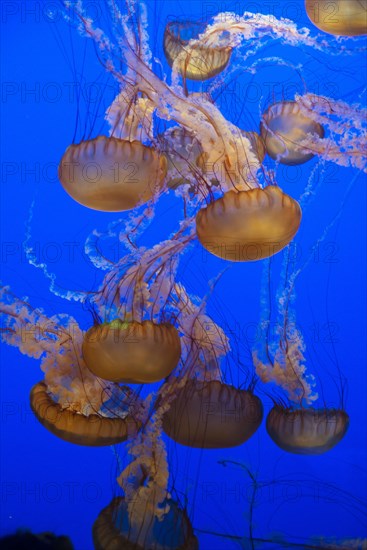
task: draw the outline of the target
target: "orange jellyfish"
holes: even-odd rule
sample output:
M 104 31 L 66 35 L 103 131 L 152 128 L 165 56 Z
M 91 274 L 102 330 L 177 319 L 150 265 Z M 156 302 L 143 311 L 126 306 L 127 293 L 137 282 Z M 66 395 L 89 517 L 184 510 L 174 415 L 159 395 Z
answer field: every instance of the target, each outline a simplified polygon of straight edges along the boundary
M 148 514 L 144 515 L 138 529 L 132 527 L 129 521 L 128 504 L 122 497 L 115 497 L 108 506 L 101 511 L 93 526 L 93 542 L 96 550 L 117 550 L 121 548 L 128 550 L 143 550 L 148 548 L 152 550 L 198 550 L 198 542 L 195 536 L 189 519 L 185 510 L 181 509 L 177 503 L 171 499 L 166 499 L 164 504 L 170 509 L 162 518 L 152 517 Z
M 59 165 L 59 179 L 66 192 L 80 204 L 95 210 L 114 212 L 130 210 L 141 204 L 146 203 L 156 192 L 162 188 L 167 169 L 167 161 L 165 157 L 152 147 L 145 146 L 138 140 L 131 141 L 112 137 L 99 136 L 97 138 L 70 145 L 64 154 Z
M 343 409 L 327 409 L 305 408 L 296 409 L 288 408 L 277 405 L 272 408 L 267 417 L 266 424 L 266 428 L 268 433 L 272 439 L 279 447 L 288 452 L 297 454 L 312 455 L 323 454 L 331 449 L 340 442 L 346 433 L 349 425 L 349 416 Z
M 43 382 L 39 382 L 32 388 L 30 396 L 30 405 L 33 412 L 41 424 L 49 431 L 58 437 L 68 442 L 85 446 L 105 446 L 114 445 L 126 440 L 137 432 L 139 428 L 139 422 L 134 420 L 133 416 L 129 415 L 124 418 L 117 417 L 113 418 L 104 417 L 99 414 L 91 414 L 88 416 L 63 408 L 56 402 L 52 399 L 47 390 L 47 385 Z
M 287 165 L 296 165 L 305 163 L 314 156 L 314 152 L 308 147 L 302 147 L 302 141 L 311 135 L 314 134 L 321 138 L 324 138 L 324 129 L 319 123 L 306 116 L 302 113 L 298 104 L 293 101 L 284 101 L 271 105 L 263 115 L 260 127 L 260 132 L 268 154 L 273 159 Z
M 284 258 L 282 274 L 277 294 L 278 317 L 275 331 L 270 341 L 269 328 L 271 312 L 269 304 L 270 298 L 262 297 L 263 316 L 261 323 L 265 330 L 264 338 L 260 338 L 256 349 L 253 353 L 253 359 L 257 374 L 263 383 L 274 383 L 286 393 L 286 400 L 273 399 L 274 405 L 268 414 L 266 422 L 266 429 L 272 440 L 282 449 L 291 453 L 309 455 L 315 455 L 327 452 L 340 442 L 346 433 L 349 425 L 349 417 L 343 407 L 343 391 L 338 392 L 342 405 L 338 408 L 318 407 L 313 405 L 318 399 L 315 376 L 307 372 L 307 368 L 305 352 L 306 346 L 302 333 L 296 323 L 296 317 L 293 305 L 295 294 L 295 280 L 301 271 L 290 268 L 289 258 Z M 264 284 L 268 286 L 269 266 L 265 272 Z
M 142 422 L 138 419 L 141 409 L 141 399 L 129 389 L 105 382 L 93 376 L 83 360 L 82 351 L 83 333 L 75 319 L 65 314 L 48 317 L 42 311 L 33 309 L 26 301 L 17 298 L 4 286 L 0 291 L 1 305 L 0 312 L 4 326 L 0 336 L 10 345 L 16 346 L 25 354 L 36 359 L 41 358 L 41 368 L 44 374 L 44 379 L 33 387 L 30 394 L 30 406 L 37 419 L 49 431 L 58 437 L 71 443 L 89 446 L 100 446 L 116 444 L 137 434 Z
M 164 36 L 164 52 L 169 65 L 172 66 L 178 57 L 178 68 L 180 73 L 186 78 L 193 80 L 206 80 L 215 76 L 224 70 L 230 59 L 232 49 L 228 46 L 222 47 L 206 45 L 204 42 L 190 47 L 189 42 L 196 39 L 199 35 L 205 31 L 205 25 L 199 22 L 187 21 L 182 22 L 176 21 L 172 21 L 166 25 Z
M 155 323 L 151 321 L 137 321 L 125 322 L 117 319 L 111 322 L 93 326 L 85 335 L 82 348 L 83 357 L 89 369 L 98 377 L 114 382 L 137 383 L 150 383 L 158 381 L 169 375 L 177 365 L 181 354 L 181 346 L 180 339 L 177 329 L 170 323 Z
M 246 191 L 237 192 L 232 190 L 199 211 L 196 218 L 196 225 L 197 235 L 201 243 L 209 252 L 223 259 L 234 261 L 255 261 L 271 256 L 284 248 L 294 237 L 298 230 L 301 219 L 301 209 L 297 201 L 286 194 L 277 186 L 269 186 L 263 189 L 257 188 Z
M 170 408 L 163 417 L 163 430 L 175 441 L 185 446 L 204 448 L 222 448 L 238 446 L 245 442 L 253 435 L 260 425 L 263 417 L 263 408 L 260 399 L 250 391 L 236 389 L 232 386 L 224 384 L 217 380 L 206 382 L 193 379 L 188 381 L 183 388 L 179 391 Z
M 305 0 L 305 5 L 307 14 L 313 24 L 321 30 L 327 33 L 338 36 L 354 36 L 367 34 L 367 0 L 333 0 L 331 3 L 330 0 Z

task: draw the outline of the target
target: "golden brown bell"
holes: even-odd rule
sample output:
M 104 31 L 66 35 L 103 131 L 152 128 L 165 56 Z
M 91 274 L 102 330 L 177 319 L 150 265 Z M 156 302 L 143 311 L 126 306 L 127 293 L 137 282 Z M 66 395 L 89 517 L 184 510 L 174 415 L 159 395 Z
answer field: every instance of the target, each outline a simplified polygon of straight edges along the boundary
M 181 444 L 192 447 L 209 448 L 226 448 L 240 445 L 252 436 L 261 424 L 263 413 L 262 403 L 259 398 L 249 391 L 241 390 L 218 381 L 201 382 L 194 379 L 189 381 L 178 393 L 170 408 L 163 418 L 163 429 L 172 439 Z
M 179 67 L 179 72 L 186 78 L 194 80 L 206 80 L 215 76 L 224 70 L 228 63 L 231 55 L 231 48 L 227 47 L 214 47 L 202 45 L 191 48 L 186 48 L 191 40 L 197 38 L 199 34 L 205 31 L 205 25 L 198 22 L 184 21 L 185 22 L 174 21 L 167 24 L 164 33 L 164 52 L 169 65 L 172 66 L 174 62 L 181 53 L 187 51 L 187 55 L 183 54 Z
M 271 256 L 285 247 L 293 238 L 297 232 L 301 221 L 301 209 L 298 202 L 285 193 L 278 186 L 269 186 L 264 189 L 258 188 L 240 192 L 230 191 L 198 212 L 196 219 L 196 225 L 197 235 L 204 248 L 216 256 L 231 261 L 255 261 Z
M 312 408 L 308 409 L 286 409 L 279 406 L 274 406 L 267 416 L 266 427 L 270 436 L 277 445 L 285 451 L 298 454 L 313 455 L 324 453 L 331 449 L 344 437 L 349 425 L 349 417 L 345 411 L 338 409 L 316 409 Z
M 151 321 L 135 322 L 137 321 L 127 322 L 116 320 L 111 322 L 93 326 L 85 335 L 82 348 L 83 356 L 88 368 L 98 377 L 114 382 L 137 383 L 150 383 L 158 381 L 168 376 L 178 363 L 181 353 L 181 347 L 180 338 L 176 328 L 169 323 L 157 324 Z
M 123 441 L 136 434 L 140 426 L 139 422 L 129 415 L 124 418 L 109 418 L 96 414 L 92 414 L 88 416 L 64 408 L 52 399 L 47 390 L 47 385 L 43 382 L 39 382 L 32 388 L 30 396 L 30 405 L 33 412 L 38 420 L 45 428 L 58 437 L 70 443 L 86 446 L 107 446 L 114 445 Z
M 321 30 L 327 33 L 338 36 L 355 36 L 367 34 L 367 0 L 306 0 L 305 5 L 307 14 L 313 24 Z
M 144 145 L 138 141 L 123 140 L 112 137 L 99 136 L 97 138 L 69 146 L 62 158 L 59 165 L 59 179 L 66 192 L 75 200 L 81 204 L 95 210 L 116 212 L 128 210 L 146 202 L 162 187 L 167 170 L 167 163 L 166 158 L 153 148 Z

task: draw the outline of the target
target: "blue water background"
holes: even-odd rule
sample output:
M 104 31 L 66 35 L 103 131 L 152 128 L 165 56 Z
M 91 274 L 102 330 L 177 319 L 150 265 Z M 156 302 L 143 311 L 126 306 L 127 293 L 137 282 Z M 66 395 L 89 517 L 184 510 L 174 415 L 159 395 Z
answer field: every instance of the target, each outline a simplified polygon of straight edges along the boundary
M 219 463 L 224 460 L 244 464 L 262 483 L 254 509 L 253 536 L 270 540 L 280 533 L 287 539 L 302 542 L 314 536 L 345 538 L 367 536 L 361 505 L 366 499 L 366 178 L 355 170 L 328 164 L 318 194 L 305 213 L 297 239 L 302 260 L 313 254 L 308 266 L 297 281 L 296 316 L 306 339 L 308 368 L 315 374 L 329 406 L 339 406 L 339 367 L 345 376 L 346 408 L 350 416 L 350 429 L 342 442 L 328 454 L 311 458 L 283 453 L 267 436 L 264 422 L 253 438 L 240 448 L 215 451 L 193 451 L 168 443 L 173 481 L 183 501 L 186 493 L 189 514 L 196 529 L 229 536 L 221 537 L 197 531 L 202 550 L 247 548 L 240 538 L 248 535 L 248 515 L 252 484 L 244 468 Z M 22 251 L 31 204 L 35 200 L 31 231 L 33 244 L 41 260 L 46 262 L 62 288 L 93 289 L 101 279 L 83 255 L 83 243 L 94 227 L 102 231 L 117 215 L 91 211 L 73 202 L 57 182 L 56 165 L 73 138 L 78 112 L 77 139 L 88 134 L 95 119 L 93 136 L 106 132 L 102 114 L 117 91 L 116 84 L 98 63 L 92 42 L 79 37 L 74 28 L 62 21 L 58 2 L 33 2 L 2 2 L 2 143 L 1 224 L 2 283 L 9 284 L 13 292 L 50 315 L 63 312 L 73 315 L 85 329 L 93 320 L 77 303 L 66 302 L 50 293 L 43 273 L 29 265 Z M 52 436 L 33 417 L 28 404 L 29 388 L 43 377 L 37 361 L 21 355 L 17 349 L 1 346 L 1 535 L 25 526 L 36 532 L 49 530 L 70 536 L 77 550 L 91 550 L 91 527 L 100 510 L 109 503 L 116 490 L 117 460 L 110 448 L 94 449 L 72 446 Z M 240 351 L 244 368 L 252 372 L 249 352 L 255 341 L 254 328 L 259 321 L 262 264 L 235 264 L 223 274 L 209 302 L 208 311 L 226 331 Z M 360 52 L 348 57 L 272 44 L 261 56 L 280 56 L 295 64 L 304 63 L 304 76 L 309 91 L 353 102 L 365 103 L 366 58 Z M 274 100 L 292 99 L 292 90 L 301 91 L 299 78 L 291 69 L 267 64 L 255 75 L 240 72 L 237 81 L 222 90 L 218 102 L 227 116 L 246 130 L 258 130 L 261 111 Z M 170 73 L 160 45 L 166 20 L 178 16 L 205 19 L 218 11 L 256 11 L 290 17 L 316 32 L 304 13 L 303 1 L 291 2 L 194 2 L 149 2 L 151 44 L 166 73 Z M 179 277 L 190 292 L 202 296 L 208 291 L 208 281 L 229 264 L 205 254 L 197 243 L 183 256 Z M 179 201 L 168 194 L 159 201 L 156 218 L 144 242 L 151 245 L 167 237 L 175 228 L 180 215 Z M 276 179 L 286 192 L 297 198 L 302 192 L 315 165 L 315 160 L 299 167 L 278 168 Z M 224 365 L 227 381 L 239 385 L 246 377 L 234 360 Z M 93 82 L 98 93 L 105 87 L 101 103 L 84 96 Z M 314 252 L 310 251 L 329 224 L 340 212 L 340 217 Z M 74 82 L 80 82 L 84 95 L 77 105 Z M 104 21 L 99 2 L 85 2 Z M 275 291 L 281 258 L 275 261 L 273 287 Z M 256 548 L 286 548 L 286 544 L 262 544 Z M 272 401 L 259 389 L 267 412 Z M 241 65 L 241 54 L 234 54 L 232 62 Z M 353 184 L 346 198 L 345 193 L 353 179 Z M 110 248 L 112 256 L 120 251 Z

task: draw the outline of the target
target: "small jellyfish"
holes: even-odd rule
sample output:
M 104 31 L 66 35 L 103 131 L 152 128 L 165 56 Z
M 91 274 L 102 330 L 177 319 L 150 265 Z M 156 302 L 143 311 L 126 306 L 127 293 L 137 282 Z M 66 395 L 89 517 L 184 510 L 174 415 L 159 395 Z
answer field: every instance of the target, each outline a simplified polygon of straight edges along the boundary
M 319 138 L 324 138 L 324 129 L 319 123 L 309 118 L 302 113 L 298 104 L 293 101 L 284 101 L 271 105 L 263 115 L 260 127 L 260 133 L 266 148 L 267 152 L 271 158 L 287 165 L 296 165 L 305 163 L 313 157 L 314 153 L 308 150 L 305 152 L 301 144 L 303 140 L 313 134 L 316 134 Z
M 170 408 L 163 417 L 163 430 L 175 441 L 185 446 L 204 448 L 223 448 L 241 445 L 253 435 L 260 425 L 263 417 L 263 408 L 260 399 L 250 391 L 236 389 L 217 380 L 202 382 L 194 379 L 187 382 L 177 395 Z
M 189 180 L 188 176 L 196 172 L 199 168 L 200 157 L 203 153 L 202 147 L 194 134 L 182 127 L 175 127 L 169 129 L 163 134 L 159 138 L 162 150 L 166 156 L 167 160 L 167 188 L 175 189 L 181 185 L 187 184 Z
M 33 386 L 30 395 L 30 405 L 33 412 L 41 424 L 49 431 L 58 437 L 70 443 L 86 446 L 105 446 L 114 445 L 123 441 L 136 434 L 139 428 L 139 424 L 130 414 L 123 418 L 110 418 L 102 416 L 98 414 L 90 414 L 89 416 L 64 408 L 52 399 L 44 382 L 40 382 Z
M 193 80 L 206 80 L 215 76 L 224 70 L 228 63 L 231 55 L 231 48 L 227 46 L 210 46 L 203 43 L 192 47 L 188 47 L 190 40 L 197 39 L 199 35 L 205 31 L 205 25 L 199 22 L 187 21 L 172 21 L 166 25 L 164 36 L 164 52 L 168 63 L 171 67 L 179 55 L 179 72 L 186 78 Z
M 196 225 L 197 235 L 203 247 L 216 256 L 232 261 L 255 261 L 271 256 L 284 248 L 294 237 L 298 230 L 301 219 L 301 209 L 297 201 L 286 194 L 277 186 L 269 186 L 263 189 L 257 188 L 246 191 L 237 192 L 232 190 L 199 211 L 196 218 Z
M 128 503 L 121 497 L 115 497 L 108 506 L 101 511 L 93 526 L 93 542 L 96 550 L 117 550 L 123 548 L 127 550 L 142 550 L 146 549 L 155 550 L 198 550 L 198 542 L 195 536 L 189 519 L 185 510 L 181 509 L 177 503 L 168 497 L 163 504 L 169 509 L 162 518 L 158 518 L 142 510 L 142 519 L 137 529 L 129 521 Z
M 172 324 L 166 323 L 157 324 L 151 321 L 136 322 L 138 321 L 125 322 L 118 319 L 111 322 L 93 326 L 85 335 L 82 348 L 83 357 L 88 368 L 97 376 L 103 379 L 115 382 L 134 383 L 152 383 L 161 380 L 170 374 L 177 365 L 181 354 L 181 347 L 180 338 L 177 330 Z
M 327 33 L 338 36 L 354 36 L 367 34 L 367 0 L 332 0 L 305 0 L 306 12 L 313 24 L 321 30 Z
M 325 453 L 331 449 L 340 442 L 346 433 L 349 425 L 349 416 L 343 409 L 326 409 L 304 408 L 296 409 L 286 408 L 276 404 L 270 411 L 267 417 L 266 424 L 267 432 L 275 443 L 282 449 L 291 453 L 309 455 L 316 455 Z
M 59 165 L 59 178 L 62 185 L 68 194 L 79 203 L 92 209 L 111 212 L 125 211 L 147 202 L 162 187 L 167 170 L 167 158 L 152 147 L 145 146 L 139 141 L 130 141 L 111 137 L 99 136 L 97 138 L 70 145 L 64 154 Z

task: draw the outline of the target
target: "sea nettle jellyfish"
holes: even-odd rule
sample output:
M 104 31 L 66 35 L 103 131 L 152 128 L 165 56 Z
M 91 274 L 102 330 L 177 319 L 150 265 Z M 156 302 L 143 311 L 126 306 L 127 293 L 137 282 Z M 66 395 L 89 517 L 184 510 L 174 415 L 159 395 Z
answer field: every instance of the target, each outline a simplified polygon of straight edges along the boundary
M 295 272 L 291 272 L 285 258 L 282 280 L 277 295 L 278 320 L 273 342 L 268 340 L 270 317 L 262 319 L 262 326 L 265 331 L 265 335 L 258 350 L 254 351 L 253 356 L 256 372 L 261 380 L 265 383 L 273 382 L 286 393 L 287 400 L 273 398 L 274 406 L 267 415 L 266 426 L 267 431 L 272 440 L 282 449 L 292 453 L 310 455 L 322 454 L 328 451 L 341 441 L 347 431 L 349 423 L 349 417 L 342 407 L 338 409 L 323 407 L 318 408 L 312 405 L 319 398 L 315 390 L 315 377 L 307 373 L 305 362 L 305 345 L 302 334 L 296 325 L 295 313 L 290 305 L 294 295 Z M 264 314 L 270 314 L 270 307 L 263 296 L 262 306 Z M 264 287 L 269 283 L 269 272 L 265 272 Z M 344 394 L 341 392 L 341 402 Z
M 234 261 L 255 261 L 271 256 L 283 249 L 294 237 L 298 230 L 301 219 L 301 210 L 298 202 L 285 193 L 278 186 L 269 186 L 263 189 L 259 188 L 237 192 L 233 190 L 225 193 L 223 197 L 212 202 L 207 207 L 200 210 L 196 218 L 196 225 L 197 235 L 201 243 L 209 252 L 223 259 Z
M 324 138 L 324 129 L 319 123 L 306 116 L 301 110 L 298 104 L 293 101 L 284 101 L 271 105 L 263 115 L 260 127 L 260 132 L 267 152 L 272 159 L 277 160 L 282 164 L 291 165 L 303 164 L 313 157 L 314 153 L 310 147 L 302 146 L 302 141 L 315 135 L 319 138 Z
M 198 174 L 199 164 L 199 160 L 203 152 L 200 143 L 194 135 L 183 127 L 174 127 L 169 129 L 159 137 L 161 148 L 167 158 L 167 187 L 174 189 L 184 184 L 188 184 Z
M 179 390 L 168 411 L 163 417 L 163 429 L 173 440 L 186 446 L 204 448 L 223 448 L 241 445 L 251 437 L 261 424 L 263 413 L 262 402 L 250 390 L 240 390 L 216 380 L 210 381 L 201 381 L 193 379 L 187 382 L 184 387 Z
M 288 452 L 297 454 L 314 455 L 325 453 L 339 443 L 346 433 L 349 425 L 349 415 L 343 410 L 339 409 L 293 408 L 288 408 L 277 405 L 272 408 L 267 417 L 266 424 L 266 428 L 268 433 L 272 439 L 279 447 Z
M 367 0 L 333 0 L 331 3 L 330 0 L 305 0 L 305 5 L 307 14 L 313 24 L 321 30 L 327 33 L 338 36 L 354 36 L 367 34 Z
M 185 510 L 181 509 L 173 499 L 166 499 L 161 505 L 168 508 L 167 513 L 161 518 L 155 517 L 143 512 L 140 524 L 134 529 L 129 521 L 128 505 L 123 497 L 116 497 L 108 506 L 101 511 L 93 526 L 93 542 L 96 550 L 117 550 L 121 549 L 132 550 L 143 550 L 148 548 L 152 550 L 197 550 L 198 542 L 195 536 L 189 519 Z
M 61 439 L 70 443 L 86 446 L 105 446 L 114 445 L 126 440 L 137 433 L 140 424 L 131 414 L 124 418 L 110 418 L 94 413 L 86 415 L 64 408 L 51 397 L 44 382 L 39 382 L 32 388 L 30 396 L 30 406 L 38 421 L 49 431 Z
M 187 21 L 182 22 L 174 21 L 166 25 L 164 36 L 164 52 L 167 60 L 170 66 L 176 66 L 179 72 L 186 78 L 194 80 L 206 80 L 215 76 L 224 70 L 228 63 L 231 55 L 232 48 L 225 46 L 210 45 L 203 41 L 198 40 L 199 35 L 204 32 L 206 25 L 199 22 Z
M 11 345 L 18 347 L 22 353 L 36 359 L 41 358 L 41 368 L 44 373 L 44 380 L 33 387 L 30 396 L 31 408 L 39 422 L 51 433 L 70 443 L 89 446 L 100 446 L 116 444 L 136 434 L 141 425 L 139 415 L 142 410 L 140 399 L 128 388 L 123 388 L 111 383 L 107 383 L 95 377 L 86 366 L 81 353 L 83 333 L 74 319 L 66 315 L 56 315 L 49 318 L 39 310 L 33 310 L 30 305 L 14 296 L 7 288 L 2 288 L 1 293 L 2 306 L 0 311 L 3 323 L 2 339 Z
M 138 140 L 131 141 L 114 137 L 99 136 L 97 138 L 70 145 L 64 154 L 59 165 L 59 180 L 66 191 L 75 201 L 94 210 L 115 212 L 133 209 L 138 205 L 145 203 L 157 192 L 162 188 L 167 169 L 167 162 L 165 157 L 152 147 L 145 146 Z
M 176 328 L 172 324 L 166 323 L 158 324 L 148 320 L 140 322 L 135 321 L 127 322 L 117 319 L 111 322 L 93 326 L 87 333 L 84 338 L 82 350 L 84 359 L 88 367 L 96 376 L 114 382 L 137 383 L 150 383 L 158 381 L 168 376 L 177 365 L 181 354 L 180 338 Z

